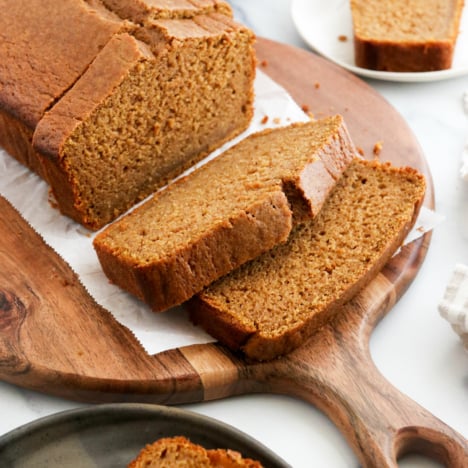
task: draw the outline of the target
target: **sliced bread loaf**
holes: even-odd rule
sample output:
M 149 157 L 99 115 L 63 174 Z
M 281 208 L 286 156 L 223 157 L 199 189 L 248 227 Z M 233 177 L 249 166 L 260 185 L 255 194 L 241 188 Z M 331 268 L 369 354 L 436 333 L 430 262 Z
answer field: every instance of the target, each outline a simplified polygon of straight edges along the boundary
M 220 156 L 157 194 L 132 212 L 109 226 L 96 236 L 94 245 L 104 271 L 111 281 L 145 301 L 157 312 L 183 302 L 218 278 L 276 245 L 286 241 L 294 224 L 314 216 L 318 213 L 330 191 L 356 153 L 340 115 L 322 120 L 264 131 L 248 137 Z
M 454 50 L 459 30 L 460 21 L 464 0 L 351 0 L 351 6 L 354 30 L 355 62 L 360 67 L 384 71 L 409 72 L 416 72 L 440 70 L 450 68 L 452 63 Z
M 0 21 L 2 40 L 0 47 L 0 143 L 18 159 L 33 168 L 50 183 L 60 211 L 89 228 L 98 229 L 215 149 L 248 127 L 253 113 L 253 84 L 255 73 L 254 35 L 250 30 L 234 22 L 231 16 L 217 13 L 215 6 L 195 9 L 191 17 L 175 19 L 150 19 L 143 26 L 120 18 L 97 0 L 67 0 L 63 2 L 17 0 L 11 8 L 5 3 Z M 167 0 L 160 5 L 170 12 L 181 2 Z
M 128 465 L 128 468 L 176 468 L 180 467 L 189 468 L 263 468 L 259 462 L 247 458 L 243 458 L 239 452 L 227 449 L 206 449 L 202 446 L 194 443 L 183 436 L 175 436 L 161 438 L 143 448 L 136 458 Z
M 313 332 L 339 310 L 339 306 L 351 298 L 372 279 L 401 244 L 415 220 L 424 196 L 425 184 L 423 176 L 409 168 L 397 169 L 388 165 L 356 159 L 347 170 L 316 218 L 295 228 L 286 243 L 275 248 L 241 267 L 208 287 L 192 299 L 188 304 L 192 320 L 229 348 L 243 351 L 248 357 L 258 360 L 268 360 L 289 352 L 305 342 Z

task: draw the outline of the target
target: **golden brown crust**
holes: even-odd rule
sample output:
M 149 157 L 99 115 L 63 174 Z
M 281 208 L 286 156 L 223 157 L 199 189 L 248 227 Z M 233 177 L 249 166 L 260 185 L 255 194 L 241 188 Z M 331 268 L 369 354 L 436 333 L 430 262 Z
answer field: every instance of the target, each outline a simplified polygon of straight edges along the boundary
M 45 174 L 42 163 L 42 159 L 39 153 L 33 149 L 32 144 L 33 133 L 32 129 L 23 122 L 0 108 L 0 146 L 6 150 L 8 154 L 37 174 L 41 177 L 45 179 Z
M 289 352 L 301 345 L 316 329 L 322 325 L 374 277 L 401 244 L 415 221 L 424 197 L 425 179 L 415 171 L 408 168 L 399 169 L 373 161 L 356 160 L 347 171 L 317 218 L 294 229 L 287 243 L 261 256 L 221 279 L 193 298 L 188 304 L 192 320 L 225 345 L 255 360 L 268 360 Z
M 33 129 L 44 113 L 81 75 L 99 51 L 115 33 L 127 29 L 129 24 L 117 18 L 104 18 L 83 2 L 72 0 L 65 0 L 58 2 L 54 0 L 18 0 L 14 2 L 3 0 L 0 3 L 0 82 L 0 107 Z
M 232 10 L 227 2 L 220 0 L 150 0 L 102 0 L 106 7 L 118 14 L 121 18 L 125 18 L 139 24 L 143 24 L 149 22 L 160 19 L 183 19 L 192 18 L 200 14 L 219 13 L 223 14 L 227 16 L 232 16 Z
M 420 72 L 441 70 L 450 68 L 452 64 L 454 51 L 454 44 L 448 43 L 426 43 L 422 44 L 406 43 L 385 43 L 377 41 L 367 40 L 355 36 L 355 62 L 357 66 L 364 68 L 382 71 L 403 72 Z
M 108 12 L 104 15 L 98 13 L 94 7 L 83 2 L 73 0 L 55 1 L 18 0 L 12 3 L 0 2 L 0 8 L 3 13 L 0 18 L 0 145 L 12 156 L 40 176 L 46 178 L 42 163 L 42 156 L 32 146 L 33 133 L 38 122 L 43 115 L 73 84 L 82 74 L 99 51 L 116 32 L 131 30 L 131 25 Z M 43 9 L 48 13 L 44 15 L 40 13 Z
M 450 68 L 452 64 L 455 46 L 458 34 L 461 15 L 465 0 L 417 0 L 410 2 L 403 0 L 382 1 L 372 0 L 351 0 L 354 34 L 355 60 L 356 65 L 365 68 L 383 71 L 406 72 L 419 72 L 440 70 Z

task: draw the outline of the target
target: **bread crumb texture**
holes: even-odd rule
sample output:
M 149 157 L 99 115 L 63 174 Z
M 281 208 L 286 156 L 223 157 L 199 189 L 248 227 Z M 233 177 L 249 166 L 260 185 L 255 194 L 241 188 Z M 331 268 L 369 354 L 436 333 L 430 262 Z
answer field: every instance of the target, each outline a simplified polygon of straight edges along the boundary
M 193 443 L 184 436 L 176 436 L 162 438 L 144 447 L 135 459 L 129 463 L 128 468 L 176 468 L 180 467 L 187 468 L 263 468 L 261 463 L 248 458 L 244 458 L 239 452 L 228 449 L 206 449 L 201 445 Z
M 373 151 L 373 155 L 376 157 L 380 156 L 381 153 L 383 148 L 383 141 L 378 141 L 374 144 Z
M 301 344 L 345 302 L 372 278 L 401 243 L 414 222 L 425 191 L 425 179 L 411 168 L 397 169 L 385 164 L 356 159 L 346 172 L 316 218 L 295 228 L 288 241 L 246 264 L 207 288 L 189 303 L 192 319 L 224 344 L 235 350 L 241 349 L 251 358 L 263 360 L 287 353 Z

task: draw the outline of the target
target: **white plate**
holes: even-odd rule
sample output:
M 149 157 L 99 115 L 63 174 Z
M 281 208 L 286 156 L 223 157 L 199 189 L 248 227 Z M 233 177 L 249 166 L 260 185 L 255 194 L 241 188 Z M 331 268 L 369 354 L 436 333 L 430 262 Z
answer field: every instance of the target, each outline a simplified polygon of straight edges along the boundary
M 446 70 L 427 72 L 388 72 L 365 69 L 355 65 L 354 56 L 353 33 L 351 13 L 349 0 L 293 0 L 291 6 L 292 17 L 299 33 L 308 45 L 320 54 L 339 65 L 361 76 L 384 80 L 411 82 L 433 81 L 446 79 L 468 74 L 468 7 L 464 7 L 452 68 Z M 346 36 L 347 41 L 340 41 L 338 36 Z

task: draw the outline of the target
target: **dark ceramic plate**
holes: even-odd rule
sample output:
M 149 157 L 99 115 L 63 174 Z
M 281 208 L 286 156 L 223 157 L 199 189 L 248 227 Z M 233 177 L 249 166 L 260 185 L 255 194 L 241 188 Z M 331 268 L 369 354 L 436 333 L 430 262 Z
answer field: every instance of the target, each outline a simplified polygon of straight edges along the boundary
M 289 466 L 266 447 L 235 428 L 210 418 L 177 408 L 143 404 L 105 404 L 82 409 L 67 411 L 40 419 L 12 431 L 0 438 L 0 466 L 15 468 L 67 467 L 80 468 L 125 467 L 139 452 L 145 445 L 165 436 L 184 435 L 193 442 L 202 445 L 206 448 L 227 448 L 239 451 L 243 456 L 258 460 L 266 467 L 283 468 Z

